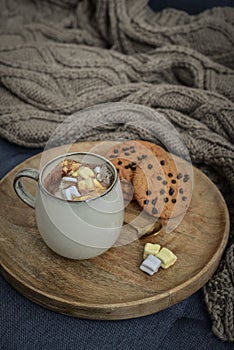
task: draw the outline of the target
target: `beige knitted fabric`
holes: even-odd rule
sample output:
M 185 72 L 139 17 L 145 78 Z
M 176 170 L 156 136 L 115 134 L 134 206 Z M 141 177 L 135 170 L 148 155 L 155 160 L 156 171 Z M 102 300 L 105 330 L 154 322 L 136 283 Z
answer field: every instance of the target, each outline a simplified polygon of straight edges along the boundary
M 78 114 L 79 132 L 75 136 L 77 140 L 141 138 L 156 141 L 161 121 L 157 112 L 166 117 L 176 128 L 189 151 L 193 163 L 204 171 L 217 185 L 224 195 L 230 210 L 231 228 L 229 243 L 220 265 L 216 273 L 203 289 L 207 307 L 213 323 L 213 331 L 220 339 L 234 341 L 234 231 L 233 227 L 234 155 L 234 45 L 234 10 L 230 8 L 215 8 L 195 16 L 190 16 L 184 12 L 170 9 L 155 13 L 148 8 L 146 0 L 33 0 L 0 0 L 0 136 L 20 145 L 31 147 L 43 146 L 62 121 L 69 120 L 68 116 L 84 108 L 107 102 L 130 102 L 136 104 L 136 116 L 123 109 L 116 114 L 108 104 L 102 116 L 95 112 L 85 118 Z M 151 114 L 144 106 L 152 107 Z M 171 139 L 171 148 L 177 148 Z

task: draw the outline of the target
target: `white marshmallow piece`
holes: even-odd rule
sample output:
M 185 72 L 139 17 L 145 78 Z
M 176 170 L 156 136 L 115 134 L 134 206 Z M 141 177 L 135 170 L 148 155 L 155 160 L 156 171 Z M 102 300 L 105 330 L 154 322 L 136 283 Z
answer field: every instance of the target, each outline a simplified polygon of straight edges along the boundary
M 140 270 L 141 270 L 152 276 L 155 272 L 156 273 L 161 265 L 161 260 L 154 256 L 155 255 L 149 254 L 145 260 L 144 260 L 140 266 Z
M 77 179 L 76 178 L 68 177 L 63 177 L 62 180 L 63 184 L 64 182 L 67 183 L 68 182 L 73 183 L 77 183 Z
M 66 189 L 62 191 L 64 198 L 68 200 L 72 200 L 73 196 L 72 198 L 72 194 L 70 188 L 72 187 L 70 187 L 66 188 Z
M 77 197 L 81 196 L 81 195 L 78 190 L 76 186 L 71 186 L 70 188 L 70 192 L 71 192 L 73 196 Z
M 98 181 L 102 181 L 102 177 L 100 173 L 98 173 L 96 177 Z
M 94 169 L 94 171 L 96 174 L 100 174 L 101 170 L 101 167 L 100 166 L 96 166 Z
M 70 187 L 69 187 L 64 190 L 63 189 L 63 194 L 66 199 L 68 200 L 72 200 L 74 195 L 75 198 L 76 197 L 82 196 L 81 195 L 78 191 L 76 187 L 77 186 L 72 186 Z

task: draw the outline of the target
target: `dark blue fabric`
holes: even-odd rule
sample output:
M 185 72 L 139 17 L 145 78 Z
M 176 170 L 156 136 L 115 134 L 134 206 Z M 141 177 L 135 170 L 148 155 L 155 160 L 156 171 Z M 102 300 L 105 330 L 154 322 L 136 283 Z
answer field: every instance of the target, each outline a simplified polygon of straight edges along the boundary
M 233 350 L 233 344 L 222 342 L 211 333 L 211 322 L 205 306 L 203 295 L 201 290 L 182 302 L 159 313 L 144 317 L 119 321 L 93 321 L 70 317 L 50 311 L 30 301 L 24 297 L 13 288 L 0 275 L 0 350 L 80 350 L 84 349 L 91 350 L 113 350 L 117 349 L 124 350 L 172 350 L 198 350 L 202 349 L 217 350 Z M 29 149 L 17 146 L 0 138 L 0 153 L 1 157 L 0 176 L 1 178 L 12 168 L 24 160 L 40 151 L 39 149 Z
M 5 140 L 1 138 L 0 139 L 0 179 L 14 167 L 18 164 L 22 162 L 26 159 L 42 151 L 42 149 L 36 148 L 27 148 L 16 145 Z
M 150 0 L 149 5 L 152 9 L 156 11 L 160 11 L 164 9 L 165 8 L 174 8 L 180 10 L 182 10 L 190 14 L 197 14 L 207 9 L 214 7 L 219 7 L 228 6 L 233 7 L 234 5 L 234 1 L 232 0 L 193 0 L 195 1 L 189 0 Z

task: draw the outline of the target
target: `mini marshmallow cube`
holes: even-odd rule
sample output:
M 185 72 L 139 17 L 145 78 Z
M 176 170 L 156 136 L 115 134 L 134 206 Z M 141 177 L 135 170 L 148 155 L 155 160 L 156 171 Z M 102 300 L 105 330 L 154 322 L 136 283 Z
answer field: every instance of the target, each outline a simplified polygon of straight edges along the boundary
M 71 200 L 72 200 L 72 194 L 69 186 L 68 188 L 67 188 L 61 192 L 64 194 L 62 195 L 66 198 L 64 199 Z
M 83 179 L 87 179 L 91 177 L 95 177 L 94 173 L 90 168 L 86 167 L 81 167 L 80 169 L 79 167 L 78 174 L 78 175 L 82 177 Z
M 161 261 L 161 267 L 165 269 L 166 269 L 171 266 L 176 262 L 177 258 L 177 256 L 171 251 L 167 248 L 163 247 L 157 255 L 157 259 L 158 257 Z
M 101 167 L 100 166 L 96 166 L 94 170 L 94 171 L 96 174 L 100 174 L 101 170 Z
M 79 190 L 83 191 L 86 190 L 86 184 L 85 180 L 82 180 L 78 182 L 78 186 Z
M 94 184 L 92 178 L 88 178 L 85 180 L 86 188 L 89 190 L 94 190 Z
M 81 195 L 78 190 L 76 186 L 72 186 L 70 187 L 70 191 L 72 195 L 72 196 L 77 197 L 81 196 Z
M 101 190 L 105 190 L 104 189 L 103 187 L 97 179 L 94 179 L 93 182 L 95 186 L 96 187 Z
M 65 183 L 69 182 L 73 183 L 77 183 L 77 179 L 72 177 L 63 177 L 62 180 L 63 184 L 65 181 Z
M 159 253 L 161 246 L 158 244 L 146 243 L 144 248 L 144 252 L 143 256 L 144 260 L 149 254 L 151 254 L 155 256 Z
M 149 254 L 145 260 L 144 260 L 140 266 L 140 270 L 141 270 L 152 276 L 155 272 L 156 273 L 161 265 L 161 260 L 154 256 L 155 255 Z
M 98 173 L 96 177 L 96 178 L 98 181 L 102 181 L 102 177 L 100 173 Z
M 72 197 L 77 197 L 81 196 L 76 187 L 77 186 L 71 186 L 69 187 L 64 190 L 63 189 L 63 194 L 66 199 L 68 200 L 72 200 L 74 198 Z

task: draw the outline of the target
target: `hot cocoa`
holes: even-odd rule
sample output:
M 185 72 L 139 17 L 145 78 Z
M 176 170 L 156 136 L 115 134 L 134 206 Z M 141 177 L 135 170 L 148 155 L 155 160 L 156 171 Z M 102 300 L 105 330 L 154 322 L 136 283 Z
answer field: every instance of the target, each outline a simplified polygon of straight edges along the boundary
M 109 188 L 113 181 L 113 174 L 106 164 L 92 164 L 84 163 L 71 159 L 65 159 L 53 168 L 50 173 L 45 178 L 43 184 L 46 190 L 57 197 L 67 200 L 76 201 L 86 200 L 100 196 Z

